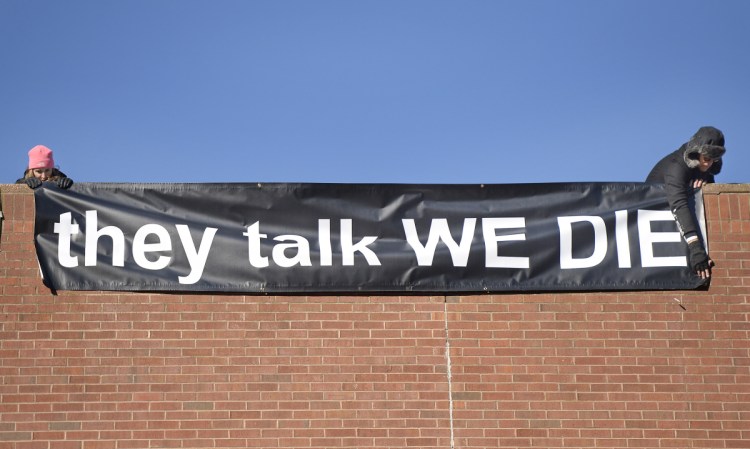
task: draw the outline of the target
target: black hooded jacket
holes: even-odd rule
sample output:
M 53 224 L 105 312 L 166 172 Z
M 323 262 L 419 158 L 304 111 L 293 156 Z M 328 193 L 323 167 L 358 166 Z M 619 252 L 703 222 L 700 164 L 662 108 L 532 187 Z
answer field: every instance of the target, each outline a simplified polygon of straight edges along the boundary
M 661 159 L 653 168 L 646 179 L 646 183 L 665 183 L 668 202 L 683 236 L 692 233 L 697 233 L 698 229 L 689 206 L 689 199 L 693 194 L 692 182 L 698 179 L 708 183 L 714 182 L 714 176 L 720 172 L 722 165 L 721 157 L 724 153 L 724 136 L 718 129 L 711 127 L 702 127 L 692 138 L 678 149 Z M 699 154 L 704 154 L 715 159 L 713 164 L 707 172 L 701 172 L 699 168 Z

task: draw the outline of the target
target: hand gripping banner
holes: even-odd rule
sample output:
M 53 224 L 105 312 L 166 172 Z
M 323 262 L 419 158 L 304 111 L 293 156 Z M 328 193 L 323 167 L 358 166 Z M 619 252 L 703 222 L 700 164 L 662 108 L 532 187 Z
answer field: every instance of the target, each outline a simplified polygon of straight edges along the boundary
M 317 184 L 144 184 L 78 183 L 66 191 L 49 184 L 36 190 L 35 244 L 45 284 L 55 290 L 167 291 L 260 293 L 393 292 L 477 292 L 694 289 L 704 282 L 687 268 L 687 248 L 670 213 L 663 186 L 638 183 L 603 183 L 484 185 Z

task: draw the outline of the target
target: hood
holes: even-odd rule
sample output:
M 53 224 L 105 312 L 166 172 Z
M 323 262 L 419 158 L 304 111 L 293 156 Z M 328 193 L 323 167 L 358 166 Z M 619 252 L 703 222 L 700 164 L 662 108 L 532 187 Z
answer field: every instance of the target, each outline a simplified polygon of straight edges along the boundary
M 699 155 L 703 155 L 715 160 L 715 162 L 709 170 L 710 174 L 718 174 L 721 168 L 721 159 L 726 150 L 724 146 L 725 141 L 723 133 L 719 129 L 709 126 L 704 126 L 699 129 L 684 146 L 685 148 L 683 155 L 684 160 L 689 168 L 696 168 L 699 164 Z

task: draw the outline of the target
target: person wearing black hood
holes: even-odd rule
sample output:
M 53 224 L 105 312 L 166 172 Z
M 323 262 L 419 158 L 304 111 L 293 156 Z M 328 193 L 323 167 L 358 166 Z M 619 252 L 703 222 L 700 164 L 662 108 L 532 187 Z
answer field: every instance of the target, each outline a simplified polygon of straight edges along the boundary
M 722 157 L 726 150 L 724 145 L 725 141 L 723 133 L 715 127 L 703 126 L 688 141 L 659 161 L 653 168 L 646 179 L 647 183 L 665 183 L 668 202 L 681 233 L 689 247 L 689 265 L 703 279 L 709 278 L 714 264 L 705 250 L 698 233 L 698 227 L 689 206 L 689 199 L 693 196 L 693 192 L 705 184 L 714 182 L 714 176 L 720 172 L 722 165 Z

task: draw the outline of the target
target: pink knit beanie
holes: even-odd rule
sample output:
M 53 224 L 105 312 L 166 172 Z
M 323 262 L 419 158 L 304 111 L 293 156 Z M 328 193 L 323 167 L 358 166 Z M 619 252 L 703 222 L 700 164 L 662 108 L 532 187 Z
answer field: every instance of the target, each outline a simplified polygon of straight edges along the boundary
M 45 146 L 41 145 L 37 145 L 31 149 L 28 153 L 29 157 L 29 169 L 46 168 L 50 169 L 54 168 L 54 164 L 53 153 L 50 149 Z

